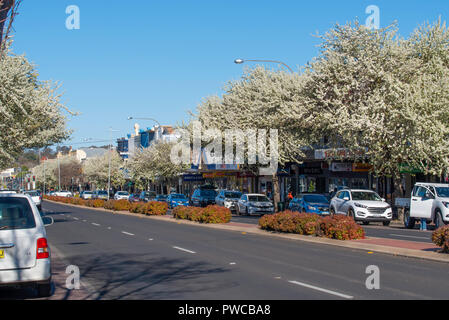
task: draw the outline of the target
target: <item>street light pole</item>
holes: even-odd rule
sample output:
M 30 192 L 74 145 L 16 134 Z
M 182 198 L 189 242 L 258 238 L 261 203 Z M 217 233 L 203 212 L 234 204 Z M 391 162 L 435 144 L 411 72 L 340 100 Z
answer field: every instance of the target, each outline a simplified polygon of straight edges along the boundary
M 281 64 L 287 68 L 292 74 L 294 70 L 285 63 L 280 61 L 274 60 L 258 60 L 250 59 L 252 60 L 235 59 L 234 62 L 236 64 L 242 64 L 246 62 L 259 62 L 274 63 Z
M 108 201 L 110 198 L 110 194 L 111 176 L 111 158 L 112 140 L 112 132 L 115 131 L 115 132 L 120 130 L 115 130 L 111 128 L 109 129 L 110 131 L 110 143 L 108 147 L 108 191 L 107 189 L 108 197 Z

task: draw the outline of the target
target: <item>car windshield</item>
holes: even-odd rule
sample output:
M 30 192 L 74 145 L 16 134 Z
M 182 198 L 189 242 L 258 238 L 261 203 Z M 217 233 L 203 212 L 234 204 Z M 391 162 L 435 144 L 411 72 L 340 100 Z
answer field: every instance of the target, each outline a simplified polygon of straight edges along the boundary
M 32 210 L 27 199 L 23 198 L 13 198 L 5 197 L 0 199 L 0 230 L 23 229 L 28 229 L 36 227 L 36 225 L 33 214 Z
M 201 196 L 210 197 L 216 197 L 217 193 L 215 190 L 201 190 L 200 194 Z
M 449 197 L 449 187 L 435 187 L 437 195 L 440 197 Z
M 93 194 L 93 192 L 87 191 L 86 191 L 82 194 Z
M 268 198 L 265 196 L 259 195 L 261 196 L 257 195 L 251 195 L 253 196 L 248 196 L 248 201 L 259 202 L 270 202 Z
M 165 195 L 158 195 L 157 198 L 160 199 L 165 199 L 169 196 Z
M 120 195 L 124 195 L 124 196 L 128 195 L 128 192 L 119 192 L 116 194 Z
M 328 203 L 328 199 L 325 196 L 321 195 L 305 195 L 303 198 L 305 202 L 314 203 Z
M 39 193 L 35 192 L 28 192 L 24 193 L 27 194 L 31 196 L 32 197 L 38 197 L 39 195 Z
M 182 200 L 186 199 L 185 195 L 181 194 L 172 194 L 171 197 L 171 199 L 175 200 L 179 200 L 183 199 Z
M 101 195 L 107 195 L 107 192 L 105 191 L 99 191 L 98 194 Z
M 352 200 L 365 201 L 363 200 L 374 201 L 380 201 L 382 200 L 379 195 L 378 195 L 374 192 L 352 192 Z
M 157 195 L 153 192 L 144 192 L 144 196 L 147 197 L 154 197 Z
M 225 198 L 240 198 L 242 194 L 239 192 L 225 192 Z

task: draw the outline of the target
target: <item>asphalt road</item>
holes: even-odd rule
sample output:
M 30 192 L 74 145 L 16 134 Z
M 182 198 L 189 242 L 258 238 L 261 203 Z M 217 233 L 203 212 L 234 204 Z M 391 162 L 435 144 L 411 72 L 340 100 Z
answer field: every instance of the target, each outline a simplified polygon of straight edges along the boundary
M 374 222 L 367 226 L 363 225 L 367 236 L 370 237 L 388 238 L 393 239 L 428 243 L 432 243 L 431 239 L 434 226 L 432 225 L 428 226 L 428 231 L 419 231 L 419 225 L 417 224 L 414 229 L 410 230 L 405 228 L 401 225 L 392 224 L 388 227 L 384 227 L 381 223 L 376 223 Z M 232 220 L 234 222 L 246 223 L 253 224 L 257 224 L 261 216 L 245 216 L 233 215 Z
M 64 260 L 80 268 L 82 282 L 89 285 L 92 299 L 284 299 L 449 299 L 449 268 L 446 264 L 366 252 L 336 247 L 214 229 L 125 215 L 116 214 L 44 202 L 43 210 L 54 217 L 55 223 L 47 229 L 50 246 L 55 248 L 64 255 Z M 380 290 L 367 290 L 365 283 L 367 277 L 366 268 L 371 265 L 378 266 L 380 271 Z

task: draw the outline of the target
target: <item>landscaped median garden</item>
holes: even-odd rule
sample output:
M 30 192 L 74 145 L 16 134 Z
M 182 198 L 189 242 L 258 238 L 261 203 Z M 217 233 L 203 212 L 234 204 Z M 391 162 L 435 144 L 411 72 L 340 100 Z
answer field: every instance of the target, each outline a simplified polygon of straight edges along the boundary
M 449 224 L 445 226 L 441 227 L 434 231 L 432 235 L 432 239 L 433 243 L 442 248 L 442 253 L 449 253 Z
M 99 199 L 90 200 L 86 200 L 78 198 L 63 197 L 49 196 L 44 196 L 44 199 L 63 203 L 96 208 L 103 208 L 108 210 L 117 211 L 128 211 L 132 213 L 135 213 L 147 215 L 164 215 L 168 212 L 168 207 L 167 203 L 161 202 L 152 201 L 148 202 L 139 202 L 131 203 L 127 200 L 109 200 L 107 201 Z
M 350 240 L 363 239 L 365 236 L 365 230 L 351 218 L 343 215 L 325 216 L 314 214 L 293 212 L 288 210 L 270 215 L 263 216 L 259 221 L 260 228 L 264 230 L 313 236 L 342 240 Z
M 231 221 L 232 216 L 231 211 L 227 208 L 215 205 L 211 205 L 203 208 L 199 207 L 179 206 L 173 209 L 172 213 L 174 218 L 188 220 L 203 223 L 213 224 L 228 223 Z

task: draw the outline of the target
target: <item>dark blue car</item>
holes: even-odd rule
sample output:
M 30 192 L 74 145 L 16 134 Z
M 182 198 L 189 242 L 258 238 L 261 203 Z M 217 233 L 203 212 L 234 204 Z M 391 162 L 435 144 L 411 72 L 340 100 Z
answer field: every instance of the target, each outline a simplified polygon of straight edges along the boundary
M 326 196 L 319 194 L 304 194 L 297 198 L 295 198 L 290 201 L 289 208 L 290 210 L 295 211 L 309 213 L 313 213 L 321 215 L 329 215 L 329 204 L 330 204 L 329 200 Z
M 189 205 L 189 201 L 187 197 L 186 196 L 182 194 L 177 194 L 173 193 L 169 195 L 167 199 L 167 202 L 170 208 L 174 208 L 181 205 L 182 206 L 187 206 Z

